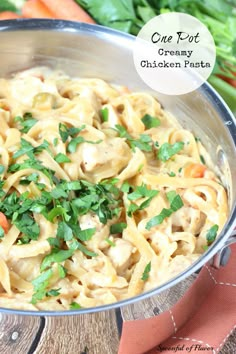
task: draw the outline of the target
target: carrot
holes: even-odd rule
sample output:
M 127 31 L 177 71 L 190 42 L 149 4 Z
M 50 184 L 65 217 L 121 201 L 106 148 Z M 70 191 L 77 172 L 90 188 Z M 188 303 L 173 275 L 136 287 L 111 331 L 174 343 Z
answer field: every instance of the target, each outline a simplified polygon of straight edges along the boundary
M 20 18 L 21 16 L 13 12 L 9 11 L 2 11 L 4 12 L 0 12 L 0 20 L 16 19 Z
M 184 177 L 197 178 L 201 178 L 203 177 L 206 170 L 206 166 L 205 166 L 201 164 L 196 163 L 192 163 L 188 165 L 184 168 Z
M 95 22 L 81 7 L 72 0 L 62 0 L 58 1 L 52 0 L 41 0 L 55 16 L 56 18 L 68 20 L 73 20 L 88 23 L 94 24 Z
M 49 10 L 41 0 L 29 0 L 24 3 L 22 10 L 23 17 L 30 18 L 55 18 L 54 14 Z
M 1 212 L 0 213 L 0 225 L 4 231 L 5 234 L 7 234 L 9 230 L 9 224 L 7 219 L 5 215 Z
M 236 88 L 236 79 L 230 78 L 223 75 L 216 75 L 219 77 L 230 84 L 232 86 Z M 235 75 L 236 77 L 236 74 L 234 74 Z

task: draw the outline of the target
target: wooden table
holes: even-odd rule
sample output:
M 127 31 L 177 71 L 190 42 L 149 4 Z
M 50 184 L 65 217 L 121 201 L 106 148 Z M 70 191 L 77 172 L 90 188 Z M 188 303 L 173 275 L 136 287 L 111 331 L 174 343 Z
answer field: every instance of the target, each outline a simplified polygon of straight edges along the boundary
M 0 314 L 0 354 L 105 354 L 116 354 L 118 350 L 123 321 L 149 318 L 161 312 L 167 311 L 179 301 L 196 279 L 197 274 L 192 274 L 187 278 L 159 294 L 127 306 L 122 307 L 121 309 L 106 311 L 95 314 L 86 314 L 74 316 L 46 317 L 35 317 Z M 236 330 L 228 339 L 219 354 L 236 354 Z
M 95 354 L 117 354 L 119 343 L 119 330 L 117 325 L 120 321 L 120 310 L 112 312 L 104 312 L 93 315 L 88 315 L 65 317 L 32 317 L 9 315 L 1 314 L 0 349 L 0 354 Z M 229 338 L 220 352 L 220 354 L 232 354 L 236 353 L 236 330 Z

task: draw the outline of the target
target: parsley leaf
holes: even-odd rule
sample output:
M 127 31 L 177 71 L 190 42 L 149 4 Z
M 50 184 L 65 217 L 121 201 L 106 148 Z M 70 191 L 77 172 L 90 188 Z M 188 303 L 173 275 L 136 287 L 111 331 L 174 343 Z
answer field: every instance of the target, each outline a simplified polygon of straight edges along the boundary
M 0 227 L 0 238 L 3 238 L 5 234 L 3 229 L 1 225 Z
M 174 212 L 181 208 L 184 205 L 182 200 L 180 196 L 174 191 L 171 191 L 166 194 L 167 196 L 167 198 L 170 204 L 170 208 L 169 209 L 163 208 L 160 214 L 157 215 L 152 218 L 148 221 L 146 225 L 146 229 L 149 230 L 153 227 L 158 225 L 162 223 L 166 217 L 168 217 Z
M 101 139 L 96 141 L 94 141 L 86 140 L 85 138 L 81 136 L 77 136 L 77 137 L 72 139 L 69 143 L 67 147 L 67 151 L 71 153 L 74 153 L 76 151 L 77 147 L 77 145 L 78 145 L 85 142 L 87 143 L 94 144 L 98 144 L 102 142 L 102 140 Z
M 160 125 L 160 121 L 159 119 L 148 114 L 145 114 L 143 118 L 141 119 L 143 123 L 144 124 L 146 129 L 148 129 L 159 126 Z
M 142 275 L 141 280 L 146 281 L 148 280 L 150 271 L 151 271 L 151 262 L 149 262 L 146 266 Z
M 59 163 L 64 163 L 71 162 L 71 161 L 66 155 L 62 153 L 58 153 L 54 158 L 55 161 Z
M 60 248 L 60 242 L 58 238 L 54 237 L 50 237 L 48 238 L 47 239 L 48 243 L 53 247 L 56 248 Z
M 208 231 L 206 235 L 206 238 L 208 245 L 212 244 L 216 238 L 219 227 L 219 226 L 215 224 L 215 225 L 212 226 Z
M 145 184 L 141 184 L 143 185 L 137 187 L 133 192 L 128 194 L 127 197 L 128 199 L 132 201 L 140 198 L 147 197 L 147 199 L 139 205 L 137 205 L 133 203 L 130 204 L 127 211 L 128 216 L 130 216 L 135 212 L 139 210 L 142 210 L 149 206 L 152 200 L 159 192 L 160 191 L 154 190 L 149 190 Z
M 4 166 L 0 164 L 0 174 L 1 174 L 5 171 L 5 167 Z
M 170 191 L 166 193 L 167 198 L 170 204 L 170 208 L 172 211 L 172 212 L 176 211 L 182 207 L 184 205 L 182 200 L 180 196 L 174 191 Z
M 147 185 L 143 184 L 142 185 L 137 187 L 134 191 L 127 196 L 129 200 L 135 200 L 144 197 L 152 197 L 152 198 L 158 194 L 158 191 L 156 190 L 151 190 L 147 188 Z
M 144 134 L 140 134 L 140 135 L 139 139 L 135 140 L 136 139 L 129 140 L 131 148 L 134 150 L 135 147 L 139 148 L 140 150 L 148 152 L 152 151 L 152 146 L 150 144 L 152 141 L 151 137 L 148 135 Z
M 203 156 L 204 155 L 200 155 L 200 159 L 202 163 L 202 164 L 206 164 L 206 162 Z
M 167 174 L 171 177 L 175 177 L 177 175 L 172 171 Z
M 21 149 L 16 152 L 13 154 L 13 158 L 16 159 L 21 156 L 26 154 L 27 155 L 31 158 L 33 159 L 34 158 L 34 154 L 38 154 L 38 153 L 42 152 L 42 150 L 46 149 L 49 147 L 49 143 L 45 140 L 44 141 L 42 144 L 36 147 L 33 147 L 28 141 L 23 138 L 21 138 Z
M 53 222 L 54 218 L 58 216 L 62 216 L 63 217 L 65 221 L 69 221 L 71 217 L 67 212 L 65 208 L 64 208 L 60 205 L 57 206 L 50 210 L 50 212 L 46 215 L 45 216 L 49 221 Z
M 32 173 L 32 174 L 27 177 L 26 177 L 22 179 L 21 179 L 19 183 L 23 185 L 27 185 L 31 183 L 32 182 L 37 182 L 39 178 L 39 177 L 38 173 Z
M 82 230 L 78 231 L 75 236 L 82 241 L 89 241 L 95 233 L 96 232 L 96 228 L 90 228 Z
M 41 265 L 40 270 L 42 271 L 49 267 L 53 263 L 59 263 L 64 261 L 72 256 L 74 252 L 74 250 L 59 250 L 56 248 L 54 248 L 51 253 L 46 256 L 45 257 L 42 262 Z
M 162 223 L 166 217 L 168 217 L 172 214 L 172 210 L 170 209 L 163 208 L 160 214 L 157 215 L 150 219 L 146 225 L 146 229 L 149 230 L 154 226 L 158 225 Z
M 110 234 L 113 234 L 122 233 L 125 228 L 127 228 L 127 224 L 123 222 L 119 222 L 121 223 L 117 223 L 110 226 Z
M 127 131 L 122 125 L 117 124 L 118 125 L 115 125 L 116 130 L 115 128 L 115 130 L 120 134 L 118 135 L 122 138 L 126 138 L 128 140 L 132 140 L 132 137 L 131 136 Z
M 75 238 L 70 244 L 70 246 L 69 244 L 70 250 L 76 251 L 74 250 L 79 250 L 88 256 L 92 257 L 96 257 L 97 255 L 96 253 L 89 250 L 82 244 L 78 241 Z
M 60 264 L 58 264 L 58 269 L 59 277 L 61 278 L 65 278 L 66 277 L 67 271 L 65 267 Z
M 28 133 L 31 128 L 37 123 L 37 120 L 33 118 L 32 114 L 28 112 L 24 114 L 23 117 L 17 116 L 14 119 L 15 122 L 20 122 L 21 127 L 20 132 L 24 133 Z
M 101 116 L 101 118 L 102 122 L 106 122 L 108 121 L 109 111 L 107 107 L 104 108 L 100 110 Z
M 41 161 L 37 160 L 34 156 L 32 158 L 25 160 L 21 163 L 11 164 L 8 169 L 8 172 L 17 172 L 17 171 L 30 168 L 41 171 L 43 173 L 47 176 L 52 184 L 54 183 L 55 175 L 54 177 L 55 171 L 52 170 L 43 166 Z
M 131 185 L 126 181 L 122 184 L 121 189 L 121 191 L 124 193 L 128 193 L 130 191 Z
M 157 155 L 158 159 L 164 162 L 168 160 L 174 155 L 176 154 L 183 149 L 184 145 L 184 142 L 177 142 L 173 144 L 165 143 L 160 147 Z
M 63 198 L 61 197 L 66 198 L 68 197 L 68 193 L 59 185 L 53 189 L 50 194 L 51 194 L 52 198 L 56 199 Z
M 72 302 L 70 305 L 70 310 L 82 309 L 80 308 L 82 308 L 81 305 L 75 302 Z
M 73 234 L 72 229 L 68 226 L 66 222 L 62 221 L 58 223 L 57 236 L 57 237 L 65 240 L 66 241 L 72 240 L 73 236 Z
M 146 134 L 140 134 L 140 135 L 139 139 L 136 139 L 132 138 L 132 137 L 123 126 L 119 125 L 115 125 L 116 130 L 121 138 L 126 138 L 132 149 L 133 150 L 135 150 L 136 147 L 143 151 L 149 152 L 152 151 L 152 146 L 149 144 L 152 143 L 152 140 L 150 136 Z
M 39 236 L 40 230 L 39 226 L 35 221 L 32 216 L 28 213 L 24 213 L 23 215 L 17 217 L 17 219 L 13 221 L 13 222 L 18 229 L 25 235 L 30 239 L 35 240 L 37 240 Z
M 52 277 L 53 273 L 52 269 L 48 269 L 48 270 L 39 275 L 39 276 L 32 281 L 32 283 L 34 287 L 34 293 L 32 297 L 31 302 L 32 304 L 36 304 L 38 300 L 42 300 L 46 295 L 46 289 L 49 284 L 49 279 Z
M 105 240 L 111 247 L 115 247 L 116 245 L 113 241 L 108 238 L 105 239 Z
M 61 123 L 59 123 L 59 133 L 61 137 L 63 143 L 65 143 L 69 137 L 73 137 L 75 136 L 83 130 L 83 129 L 87 126 L 83 125 L 79 128 L 74 127 L 70 128 L 68 128 L 65 124 Z
M 57 296 L 61 294 L 60 293 L 61 288 L 57 288 L 59 289 L 52 289 L 46 292 L 45 295 L 47 297 Z

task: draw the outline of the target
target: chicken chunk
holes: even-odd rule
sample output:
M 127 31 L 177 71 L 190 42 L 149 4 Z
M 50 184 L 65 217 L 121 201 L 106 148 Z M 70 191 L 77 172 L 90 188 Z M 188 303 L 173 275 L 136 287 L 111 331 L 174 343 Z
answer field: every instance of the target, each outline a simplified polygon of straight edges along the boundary
M 126 167 L 131 157 L 130 149 L 122 138 L 115 138 L 107 139 L 98 144 L 94 144 L 84 143 L 81 153 L 82 157 L 82 161 L 83 170 L 88 173 L 92 172 L 97 174 L 101 174 L 101 179 L 110 177 L 117 174 Z
M 116 269 L 119 271 L 117 272 L 122 272 L 129 267 L 132 253 L 134 252 L 134 248 L 131 243 L 125 240 L 121 239 L 117 239 L 114 243 L 115 243 L 115 247 L 111 247 L 108 252 L 108 255 Z

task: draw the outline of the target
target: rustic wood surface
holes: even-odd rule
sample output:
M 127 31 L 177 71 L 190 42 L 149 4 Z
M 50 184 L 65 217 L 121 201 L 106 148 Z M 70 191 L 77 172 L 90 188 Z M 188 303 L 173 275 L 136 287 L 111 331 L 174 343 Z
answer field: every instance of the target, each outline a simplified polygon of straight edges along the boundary
M 115 311 L 88 315 L 65 317 L 49 317 L 45 318 L 10 315 L 1 314 L 0 344 L 0 353 L 3 354 L 95 354 L 115 354 L 118 352 L 119 338 L 119 332 L 117 326 L 117 320 Z M 236 330 L 229 338 L 220 352 L 220 354 L 232 354 L 236 353 Z

